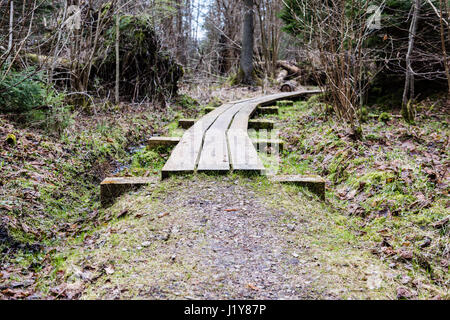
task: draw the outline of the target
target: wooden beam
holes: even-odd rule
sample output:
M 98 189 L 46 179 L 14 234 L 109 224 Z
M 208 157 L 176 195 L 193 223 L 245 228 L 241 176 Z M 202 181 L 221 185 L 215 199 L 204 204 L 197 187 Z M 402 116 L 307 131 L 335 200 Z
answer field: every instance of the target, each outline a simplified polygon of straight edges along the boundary
M 278 115 L 279 113 L 279 107 L 273 106 L 269 106 L 271 107 L 261 107 L 257 108 L 257 114 L 263 114 L 261 115 L 272 114 Z
M 248 127 L 252 129 L 258 130 L 263 129 L 270 130 L 274 128 L 274 126 L 275 122 L 271 120 L 261 119 L 253 119 L 248 121 Z
M 157 182 L 156 178 L 128 177 L 110 177 L 103 180 L 100 185 L 100 194 L 101 202 L 102 206 L 106 206 L 114 202 L 115 199 L 124 193 L 134 189 L 136 189 L 145 185 L 154 184 Z
M 273 148 L 278 148 L 279 152 L 282 152 L 284 148 L 284 141 L 280 140 L 257 139 L 256 139 L 251 141 L 253 142 L 253 144 L 258 151 L 264 152 L 267 150 L 259 150 L 266 147 Z
M 276 104 L 278 106 L 293 106 L 294 102 L 290 100 L 279 100 L 281 101 L 277 101 Z
M 325 181 L 322 177 L 315 175 L 288 175 L 284 176 L 274 176 L 270 178 L 270 181 L 277 183 L 292 184 L 308 188 L 312 192 L 316 194 L 323 200 L 325 200 Z
M 178 122 L 179 127 L 183 128 L 184 129 L 188 129 L 193 126 L 196 120 L 194 119 L 180 119 Z
M 177 145 L 180 142 L 181 138 L 179 137 L 151 137 L 147 142 L 147 143 L 148 148 L 154 148 L 160 146 L 173 146 Z

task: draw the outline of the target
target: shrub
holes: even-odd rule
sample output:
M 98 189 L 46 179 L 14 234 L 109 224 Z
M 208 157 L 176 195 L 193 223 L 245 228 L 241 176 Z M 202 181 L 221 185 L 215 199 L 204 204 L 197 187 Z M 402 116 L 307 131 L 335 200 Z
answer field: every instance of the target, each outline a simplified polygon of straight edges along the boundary
M 30 68 L 21 72 L 11 71 L 2 81 L 0 77 L 0 112 L 9 112 L 22 113 L 45 104 L 45 99 L 46 93 L 40 78 L 40 74 L 33 74 L 34 70 Z
M 126 15 L 120 17 L 120 51 L 121 71 L 120 96 L 129 100 L 141 100 L 147 98 L 158 101 L 166 101 L 168 97 L 176 96 L 178 89 L 178 83 L 183 75 L 184 71 L 171 54 L 163 48 L 160 35 L 154 28 L 150 20 L 145 15 Z M 116 59 L 114 44 L 116 37 L 114 24 L 106 32 L 106 41 L 105 45 L 109 48 L 105 54 L 97 59 L 94 65 L 92 77 L 97 79 L 99 84 L 103 84 L 106 91 L 114 90 Z
M 388 113 L 384 112 L 380 114 L 379 119 L 380 122 L 385 122 L 385 123 L 389 121 L 390 121 L 391 117 Z

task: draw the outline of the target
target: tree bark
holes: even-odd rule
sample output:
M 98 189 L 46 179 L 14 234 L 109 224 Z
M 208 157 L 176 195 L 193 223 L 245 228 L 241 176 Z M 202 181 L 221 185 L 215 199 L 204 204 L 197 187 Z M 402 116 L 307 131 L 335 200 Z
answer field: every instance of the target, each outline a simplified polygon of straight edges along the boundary
M 445 71 L 447 79 L 448 87 L 448 97 L 450 100 L 450 70 L 448 58 L 446 48 L 446 42 L 445 38 L 446 38 L 445 34 L 444 23 L 444 1 L 440 0 L 440 28 L 441 44 L 442 48 L 443 56 Z
M 253 72 L 253 57 L 254 35 L 254 25 L 253 21 L 254 13 L 253 7 L 254 3 L 254 0 L 244 0 L 244 19 L 243 24 L 242 47 L 240 63 L 241 69 L 243 73 L 243 84 L 254 85 Z
M 10 12 L 9 29 L 9 33 L 8 50 L 10 57 L 11 55 L 13 43 L 13 29 L 14 11 L 14 2 L 11 0 L 10 3 Z
M 414 0 L 414 4 L 413 15 L 410 27 L 409 34 L 409 39 L 408 50 L 406 56 L 406 63 L 405 84 L 402 102 L 404 108 L 407 104 L 409 99 L 414 98 L 414 72 L 412 66 L 411 56 L 414 49 L 415 41 L 417 30 L 418 21 L 421 7 L 421 0 Z
M 120 95 L 119 97 L 120 68 L 120 55 L 119 57 L 120 51 L 119 43 L 120 39 L 120 16 L 119 18 L 120 10 L 119 12 L 120 4 L 120 0 L 118 4 L 118 9 L 116 13 L 116 37 L 115 42 L 116 62 L 116 73 L 115 94 L 115 103 L 119 105 Z

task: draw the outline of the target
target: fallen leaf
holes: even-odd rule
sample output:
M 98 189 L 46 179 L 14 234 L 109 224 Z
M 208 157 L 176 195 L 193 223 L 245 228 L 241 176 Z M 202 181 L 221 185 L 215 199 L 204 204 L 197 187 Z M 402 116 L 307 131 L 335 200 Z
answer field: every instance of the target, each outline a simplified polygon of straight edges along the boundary
M 400 257 L 406 260 L 411 260 L 413 257 L 413 252 L 410 250 L 399 250 L 399 252 L 398 253 Z
M 169 215 L 169 212 L 164 212 L 166 213 L 162 213 L 158 214 L 158 218 L 161 218 L 165 216 Z
M 106 268 L 104 269 L 107 275 L 112 275 L 115 271 L 112 266 L 106 266 L 108 267 L 104 267 Z
M 230 212 L 234 212 L 239 210 L 237 209 L 226 209 L 223 211 Z
M 250 283 L 248 283 L 247 286 L 249 288 L 256 291 L 261 290 L 259 288 L 254 285 Z

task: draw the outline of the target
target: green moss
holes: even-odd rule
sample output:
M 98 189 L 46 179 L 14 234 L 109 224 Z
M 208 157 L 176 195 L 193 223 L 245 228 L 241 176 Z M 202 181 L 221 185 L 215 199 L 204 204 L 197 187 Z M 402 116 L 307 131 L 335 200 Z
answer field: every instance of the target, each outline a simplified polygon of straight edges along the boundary
M 388 112 L 384 112 L 380 114 L 379 119 L 380 122 L 384 122 L 385 123 L 391 120 L 391 118 L 390 114 L 386 113 Z
M 188 95 L 184 94 L 180 95 L 179 95 L 176 100 L 177 104 L 179 104 L 182 108 L 186 108 L 189 109 L 198 107 L 199 105 L 198 101 Z

